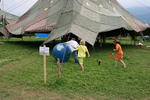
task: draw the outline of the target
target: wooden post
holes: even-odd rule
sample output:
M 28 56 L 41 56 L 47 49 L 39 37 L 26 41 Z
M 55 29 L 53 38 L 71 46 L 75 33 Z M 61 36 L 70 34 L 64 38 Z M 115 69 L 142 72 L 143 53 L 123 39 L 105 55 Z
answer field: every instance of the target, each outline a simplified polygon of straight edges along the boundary
M 43 58 L 43 65 L 44 77 L 44 82 L 46 85 L 47 80 L 47 76 L 46 65 L 46 55 L 44 55 Z M 44 47 L 46 47 L 45 44 Z

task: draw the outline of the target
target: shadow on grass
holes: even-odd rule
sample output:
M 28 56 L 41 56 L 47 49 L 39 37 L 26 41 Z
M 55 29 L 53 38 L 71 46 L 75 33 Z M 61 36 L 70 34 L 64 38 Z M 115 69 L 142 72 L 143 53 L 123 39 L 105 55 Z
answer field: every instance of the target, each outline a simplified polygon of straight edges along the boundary
M 34 49 L 32 50 L 39 48 L 41 45 L 42 47 L 43 41 L 6 41 L 5 43 L 13 45 L 17 45 L 22 47 L 25 48 L 30 49 Z M 48 47 L 53 48 L 57 43 L 56 41 L 56 43 L 52 42 L 45 45 Z
M 3 41 L 6 43 L 13 45 L 19 45 L 23 47 L 24 48 L 32 49 L 36 49 L 43 44 L 44 40 L 23 40 L 19 39 L 21 40 L 13 40 Z M 94 46 L 87 44 L 87 46 L 89 50 L 90 51 L 92 51 L 95 50 L 93 51 L 98 50 L 108 50 L 116 48 L 115 47 L 113 43 L 106 43 L 101 46 L 100 44 L 95 43 L 95 45 Z M 61 42 L 62 41 L 57 40 L 59 41 L 53 41 L 49 43 L 46 44 L 46 46 L 52 48 L 57 44 Z M 138 48 L 134 45 L 130 44 L 122 44 L 122 47 L 125 48 Z
M 101 47 L 100 44 L 95 44 L 93 48 L 95 50 L 111 50 L 109 49 L 113 50 L 115 47 L 116 46 L 112 43 L 105 43 L 105 45 L 104 43 Z M 137 46 L 130 44 L 121 44 L 121 45 L 123 49 L 128 48 L 137 48 Z M 88 46 L 89 48 L 91 47 L 89 46 Z

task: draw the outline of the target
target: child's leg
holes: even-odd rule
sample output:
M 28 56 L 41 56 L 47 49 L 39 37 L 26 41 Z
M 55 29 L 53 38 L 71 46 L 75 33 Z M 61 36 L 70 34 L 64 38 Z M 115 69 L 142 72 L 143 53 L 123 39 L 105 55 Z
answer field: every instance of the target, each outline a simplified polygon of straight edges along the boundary
M 84 65 L 82 64 L 80 64 L 81 70 L 84 71 Z
M 59 60 L 57 60 L 57 64 L 58 74 L 59 79 L 60 78 L 62 73 L 62 68 L 61 64 Z
M 118 55 L 116 53 L 115 60 L 115 66 L 117 66 L 118 62 Z
M 117 66 L 118 62 L 115 58 L 115 66 Z
M 124 61 L 122 60 L 119 61 L 123 64 L 124 68 L 126 68 L 127 67 Z
M 82 71 L 84 71 L 83 58 L 79 58 L 79 63 Z
M 75 63 L 79 63 L 77 53 L 77 51 L 74 51 L 73 54 L 75 62 Z

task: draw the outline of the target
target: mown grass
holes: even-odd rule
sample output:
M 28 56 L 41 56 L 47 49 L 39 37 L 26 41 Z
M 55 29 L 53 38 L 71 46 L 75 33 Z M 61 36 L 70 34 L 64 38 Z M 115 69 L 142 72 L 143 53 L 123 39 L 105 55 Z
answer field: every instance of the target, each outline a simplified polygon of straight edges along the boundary
M 81 72 L 78 64 L 75 64 L 73 58 L 71 57 L 70 61 L 66 63 L 63 63 L 63 77 L 60 79 L 57 78 L 57 69 L 55 59 L 51 55 L 47 57 L 47 66 L 48 80 L 47 84 L 43 84 L 43 57 L 39 55 L 38 50 L 39 46 L 42 44 L 43 40 L 41 39 L 28 38 L 24 38 L 23 41 L 19 39 L 1 40 L 4 44 L 0 45 L 0 99 L 4 100 L 12 97 L 16 95 L 16 94 L 6 90 L 15 87 L 19 87 L 25 90 L 32 90 L 49 91 L 58 93 L 70 98 L 83 97 L 91 97 L 98 100 L 103 99 L 115 100 L 116 99 L 143 99 L 150 98 L 150 56 L 150 48 L 139 48 L 130 44 L 130 41 L 127 39 L 122 39 L 122 43 L 124 51 L 125 56 L 124 57 L 128 67 L 125 69 L 120 63 L 118 66 L 114 66 L 114 59 L 109 58 L 108 56 L 113 54 L 112 50 L 113 48 L 112 40 L 107 41 L 107 43 L 102 48 L 98 47 L 93 48 L 89 47 L 90 51 L 91 57 L 85 59 L 85 71 Z M 97 65 L 97 59 L 102 59 L 101 65 Z M 47 44 L 51 49 L 51 51 L 54 44 Z M 144 43 L 147 45 L 150 45 L 149 41 Z

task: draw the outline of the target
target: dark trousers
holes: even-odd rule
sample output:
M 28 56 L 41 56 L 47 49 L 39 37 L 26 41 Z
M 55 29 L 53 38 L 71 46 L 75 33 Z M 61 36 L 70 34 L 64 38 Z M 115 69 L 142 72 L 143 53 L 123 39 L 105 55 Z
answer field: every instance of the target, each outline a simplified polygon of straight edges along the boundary
M 79 63 L 78 58 L 78 51 L 76 50 L 77 51 L 73 51 L 73 55 L 75 62 L 75 63 Z

